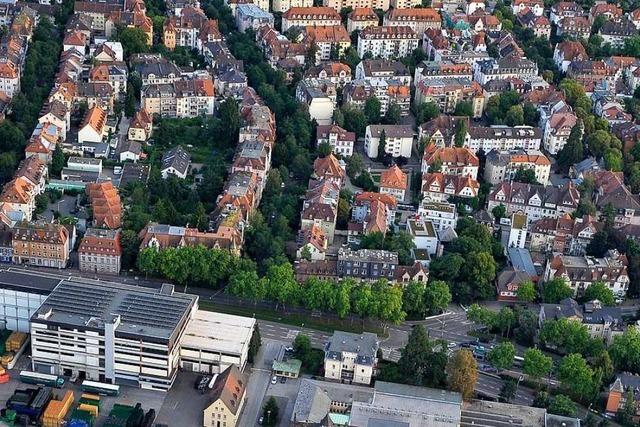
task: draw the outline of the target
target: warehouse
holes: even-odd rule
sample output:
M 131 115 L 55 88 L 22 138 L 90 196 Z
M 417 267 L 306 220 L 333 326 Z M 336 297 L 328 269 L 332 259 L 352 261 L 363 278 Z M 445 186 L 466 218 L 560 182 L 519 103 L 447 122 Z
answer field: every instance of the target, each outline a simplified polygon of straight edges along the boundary
M 32 274 L 24 272 L 16 272 L 9 270 L 0 270 L 0 329 L 6 329 L 14 331 L 29 332 L 29 322 L 31 317 L 42 304 L 48 295 L 60 282 L 61 278 L 49 277 L 45 273 Z
M 220 373 L 234 363 L 242 372 L 247 362 L 250 341 L 256 322 L 255 318 L 251 318 L 219 313 L 202 311 L 198 310 L 193 315 L 181 340 L 180 346 L 181 368 L 188 371 L 216 374 Z
M 185 294 L 173 294 L 173 286 L 164 286 L 159 290 L 105 282 L 98 284 L 85 281 L 63 280 L 51 293 L 31 319 L 32 365 L 34 371 L 59 375 L 69 375 L 76 372 L 91 380 L 112 383 L 127 384 L 151 389 L 166 390 L 172 386 L 178 371 L 179 357 L 179 342 L 193 311 L 197 310 L 197 296 Z

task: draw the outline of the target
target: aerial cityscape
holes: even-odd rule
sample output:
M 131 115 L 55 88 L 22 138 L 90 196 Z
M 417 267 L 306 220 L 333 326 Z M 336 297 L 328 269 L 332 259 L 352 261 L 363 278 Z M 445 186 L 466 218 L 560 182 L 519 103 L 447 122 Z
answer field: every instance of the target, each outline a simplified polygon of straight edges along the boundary
M 640 427 L 640 0 L 0 0 L 0 426 L 85 427 L 339 427 L 531 427 Z

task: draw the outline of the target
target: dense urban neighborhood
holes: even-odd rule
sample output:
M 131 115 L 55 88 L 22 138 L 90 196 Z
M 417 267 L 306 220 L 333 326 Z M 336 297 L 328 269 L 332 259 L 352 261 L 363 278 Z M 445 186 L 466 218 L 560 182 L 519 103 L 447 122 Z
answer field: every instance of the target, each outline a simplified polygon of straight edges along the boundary
M 631 0 L 272 0 L 0 0 L 0 425 L 89 426 L 341 426 L 378 427 L 503 426 L 586 427 L 640 426 L 640 2 Z

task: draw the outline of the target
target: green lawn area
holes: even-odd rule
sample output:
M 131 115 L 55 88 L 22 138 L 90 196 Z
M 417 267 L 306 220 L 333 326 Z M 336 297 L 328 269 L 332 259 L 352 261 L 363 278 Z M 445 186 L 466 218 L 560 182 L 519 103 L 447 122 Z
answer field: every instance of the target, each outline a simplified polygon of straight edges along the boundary
M 363 332 L 361 321 L 355 321 L 352 323 L 348 320 L 331 319 L 319 317 L 312 317 L 302 314 L 295 314 L 289 313 L 285 315 L 283 313 L 259 308 L 234 306 L 213 303 L 209 301 L 199 301 L 199 307 L 205 310 L 256 318 L 262 320 L 276 322 L 301 327 L 303 323 L 305 327 L 312 329 L 328 332 L 332 332 L 338 330 L 349 332 L 359 333 Z M 376 333 L 380 338 L 384 335 L 381 328 L 374 328 L 366 327 L 364 331 Z

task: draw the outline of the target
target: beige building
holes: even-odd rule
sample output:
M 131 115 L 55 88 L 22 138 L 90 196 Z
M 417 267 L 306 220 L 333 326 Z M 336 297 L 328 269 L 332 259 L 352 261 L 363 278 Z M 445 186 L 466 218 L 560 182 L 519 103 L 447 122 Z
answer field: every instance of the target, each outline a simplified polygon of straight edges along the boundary
M 291 8 L 295 7 L 297 8 L 304 7 L 304 8 L 313 6 L 313 0 L 273 0 L 272 9 L 273 12 L 278 12 L 283 13 Z
M 541 152 L 536 150 L 526 151 L 522 150 L 500 151 L 493 150 L 486 155 L 486 164 L 484 174 L 485 181 L 495 185 L 505 181 L 511 181 L 519 170 L 533 170 L 537 182 L 544 185 L 548 184 L 551 167 L 551 163 L 547 157 Z
M 395 197 L 398 202 L 403 202 L 405 197 L 406 192 L 408 185 L 408 177 L 397 165 L 393 165 L 392 167 L 382 172 L 380 178 L 380 193 L 385 194 L 389 194 Z
M 290 27 L 325 26 L 334 26 L 341 25 L 341 15 L 335 10 L 328 7 L 292 7 L 282 15 L 282 33 L 286 32 Z
M 82 240 L 78 249 L 79 267 L 81 271 L 94 273 L 119 274 L 121 266 L 121 258 L 122 252 L 120 242 L 120 230 L 88 228 Z
M 373 8 L 369 7 L 364 8 L 356 8 L 348 15 L 347 24 L 347 30 L 349 34 L 357 30 L 363 30 L 368 27 L 373 26 L 379 26 L 379 19 Z
M 377 361 L 377 353 L 379 346 L 378 338 L 375 334 L 366 332 L 361 334 L 357 334 L 339 331 L 335 331 L 329 342 L 326 346 L 324 363 L 325 379 L 341 382 L 365 384 L 370 384 Z
M 232 365 L 216 378 L 213 387 L 208 405 L 204 410 L 204 427 L 235 427 L 238 423 L 240 414 L 246 400 L 246 394 L 247 376 L 239 371 L 235 365 Z
M 391 0 L 390 5 L 395 9 L 406 9 L 413 8 L 422 4 L 422 0 Z
M 26 264 L 45 267 L 52 267 L 61 269 L 66 267 L 69 259 L 69 231 L 63 225 L 41 222 L 33 223 L 23 222 L 16 225 L 13 231 L 12 243 L 13 251 L 13 263 L 18 264 Z
M 385 11 L 389 9 L 390 5 L 390 0 L 323 0 L 323 5 L 334 9 L 339 12 L 344 8 L 350 7 L 354 10 L 358 8 L 368 8 L 379 9 Z

